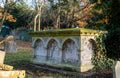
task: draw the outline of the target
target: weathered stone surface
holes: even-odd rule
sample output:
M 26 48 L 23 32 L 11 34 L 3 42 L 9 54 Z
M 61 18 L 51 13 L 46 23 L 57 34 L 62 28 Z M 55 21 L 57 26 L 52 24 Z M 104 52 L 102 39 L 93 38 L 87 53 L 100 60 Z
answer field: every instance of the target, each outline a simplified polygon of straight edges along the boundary
M 9 41 L 5 42 L 5 51 L 8 52 L 17 52 L 17 46 L 15 41 L 13 40 L 14 41 Z
M 94 52 L 94 46 L 92 44 L 91 40 L 95 42 L 97 36 L 104 33 L 105 32 L 95 30 L 81 29 L 77 28 L 79 29 L 72 29 L 58 30 L 52 31 L 54 30 L 48 31 L 43 31 L 30 33 L 33 39 L 32 44 L 34 48 L 34 55 L 33 62 L 39 64 L 45 64 L 53 66 L 63 67 L 67 67 L 74 68 L 79 71 L 82 72 L 88 71 L 88 70 L 92 69 L 93 65 L 92 67 L 91 59 Z
M 0 44 L 3 44 L 4 43 L 5 47 L 4 45 L 5 52 L 16 52 L 17 50 L 17 46 L 13 36 L 11 35 L 9 36 L 8 36 L 3 40 L 0 42 Z
M 114 78 L 120 78 L 120 61 L 116 61 L 114 67 L 113 65 L 114 69 L 113 67 L 114 74 L 113 72 Z
M 3 64 L 4 63 L 5 53 L 4 51 L 0 51 L 0 64 Z
M 24 70 L 20 70 L 8 71 L 1 71 L 0 69 L 0 78 L 25 78 L 25 71 Z
M 4 64 L 0 64 L 0 70 L 8 70 L 6 71 L 10 70 L 13 70 L 13 66 L 8 65 Z

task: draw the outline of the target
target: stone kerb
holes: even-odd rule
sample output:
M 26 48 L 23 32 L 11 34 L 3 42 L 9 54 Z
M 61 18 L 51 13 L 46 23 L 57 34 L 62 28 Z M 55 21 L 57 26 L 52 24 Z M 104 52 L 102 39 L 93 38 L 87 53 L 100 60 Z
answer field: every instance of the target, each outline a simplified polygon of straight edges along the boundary
M 34 54 L 33 63 L 41 64 L 45 64 L 53 66 L 62 67 L 69 67 L 74 68 L 79 71 L 82 72 L 88 71 L 88 70 L 92 69 L 91 59 L 92 55 L 94 52 L 92 48 L 93 47 L 91 42 L 88 41 L 91 39 L 95 41 L 95 39 L 99 34 L 103 34 L 107 32 L 99 31 L 95 30 L 85 29 L 75 28 L 77 29 L 72 29 L 54 30 L 45 31 L 35 32 L 31 32 L 30 35 L 32 36 L 33 40 L 33 47 L 37 44 L 37 48 L 34 48 Z M 38 40 L 40 40 L 40 42 L 35 42 Z

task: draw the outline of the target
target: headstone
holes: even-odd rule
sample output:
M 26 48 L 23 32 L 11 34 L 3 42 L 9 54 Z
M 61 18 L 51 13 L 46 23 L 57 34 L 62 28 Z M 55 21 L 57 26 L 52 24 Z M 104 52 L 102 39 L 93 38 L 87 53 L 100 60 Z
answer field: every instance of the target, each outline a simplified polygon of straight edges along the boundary
M 8 52 L 17 52 L 17 46 L 13 36 L 9 36 L 6 38 L 5 45 L 5 51 Z
M 4 63 L 5 53 L 4 51 L 0 51 L 0 64 L 3 64 Z
M 7 41 L 5 44 L 5 51 L 8 52 L 17 52 L 17 47 L 15 41 Z
M 114 69 L 114 74 L 113 72 L 114 78 L 120 78 L 120 61 L 116 61 L 115 65 L 113 71 Z

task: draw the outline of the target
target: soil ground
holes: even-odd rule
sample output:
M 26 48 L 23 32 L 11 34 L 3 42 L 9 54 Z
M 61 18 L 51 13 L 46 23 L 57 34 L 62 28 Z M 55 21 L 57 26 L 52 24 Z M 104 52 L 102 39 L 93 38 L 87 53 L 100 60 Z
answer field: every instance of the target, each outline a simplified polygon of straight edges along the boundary
M 22 48 L 25 49 L 32 49 L 32 42 L 24 41 L 17 41 L 16 40 L 18 49 Z

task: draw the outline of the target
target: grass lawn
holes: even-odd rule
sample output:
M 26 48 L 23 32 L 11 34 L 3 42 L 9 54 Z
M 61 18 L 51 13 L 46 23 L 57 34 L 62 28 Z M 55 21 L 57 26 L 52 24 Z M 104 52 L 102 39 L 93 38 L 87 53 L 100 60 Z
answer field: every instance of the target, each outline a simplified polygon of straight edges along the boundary
M 14 69 L 24 69 L 25 68 L 27 64 L 29 64 L 32 59 L 33 52 L 31 50 L 27 49 L 19 49 L 21 50 L 17 50 L 19 51 L 15 53 L 6 53 L 5 58 L 4 64 L 6 64 L 14 66 Z

